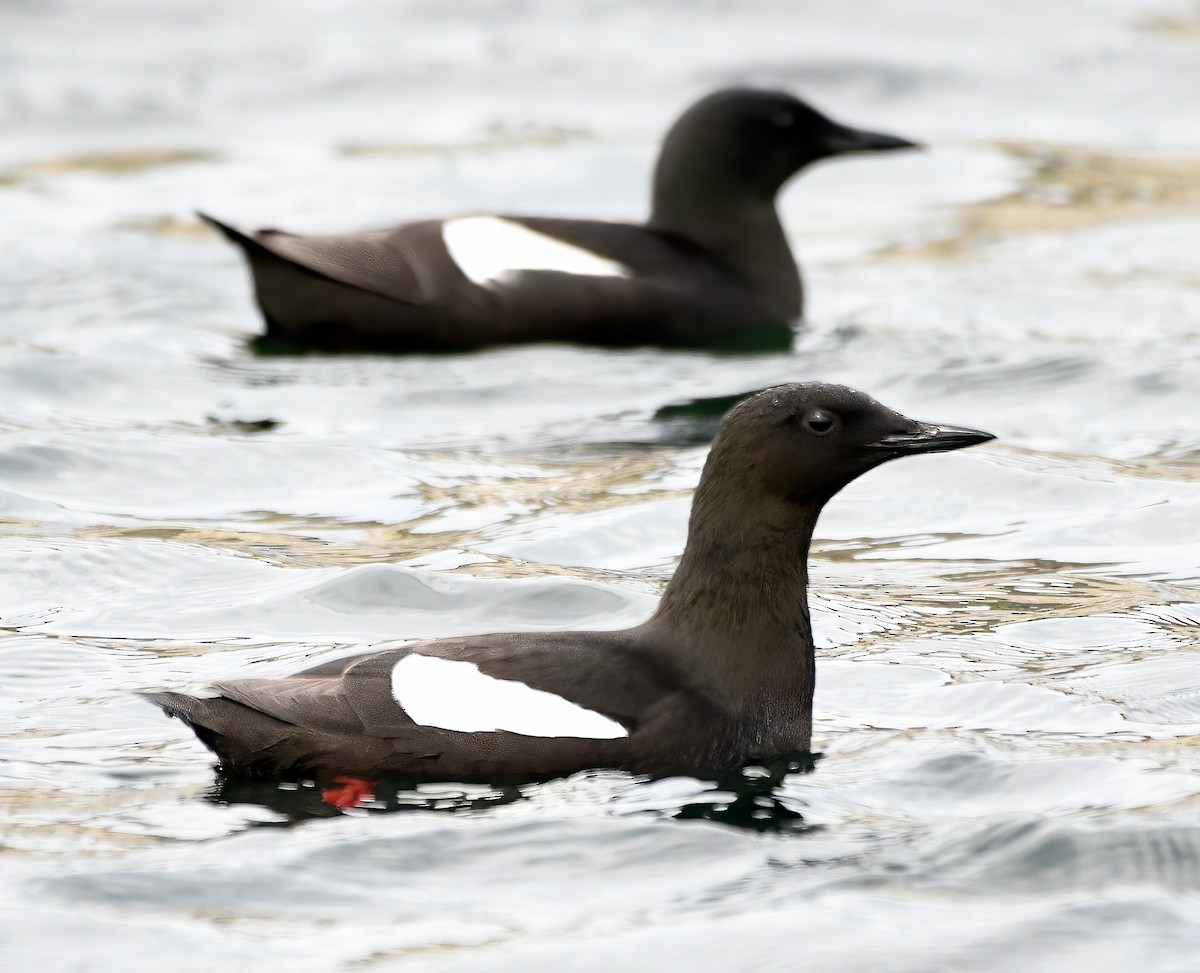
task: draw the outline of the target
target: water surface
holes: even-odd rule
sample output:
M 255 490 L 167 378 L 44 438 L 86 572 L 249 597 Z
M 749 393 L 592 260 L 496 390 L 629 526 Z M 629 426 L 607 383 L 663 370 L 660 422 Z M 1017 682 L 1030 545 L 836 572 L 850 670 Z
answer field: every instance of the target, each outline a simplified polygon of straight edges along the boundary
M 912 4 L 438 4 L 124 3 L 9 3 L 0 20 L 0 652 L 0 956 L 11 969 L 242 969 L 268 961 L 304 969 L 500 970 L 1193 970 L 1200 951 L 1200 422 L 1200 115 L 1189 109 L 1200 81 L 1200 20 L 1187 2 Z M 506 629 L 619 628 L 647 617 L 679 554 L 711 418 L 671 407 L 809 377 L 852 384 L 917 417 L 981 426 L 1000 435 L 993 447 L 893 464 L 850 486 L 823 515 L 813 553 L 813 611 L 819 646 L 815 769 L 790 775 L 739 825 L 715 819 L 737 799 L 723 784 L 596 773 L 511 792 L 449 786 L 391 795 L 344 814 L 312 787 L 252 792 L 222 787 L 192 735 L 130 694 L 140 687 L 191 686 L 232 673 L 279 674 L 315 657 L 392 640 Z M 812 314 L 792 353 L 751 356 L 537 347 L 447 356 L 257 357 L 246 342 L 259 328 L 238 256 L 190 215 L 197 206 L 242 223 L 325 231 L 473 209 L 638 218 L 658 135 L 680 106 L 711 86 L 744 80 L 789 85 L 844 119 L 926 141 L 927 153 L 833 164 L 806 174 L 784 195 L 783 213 L 805 268 Z

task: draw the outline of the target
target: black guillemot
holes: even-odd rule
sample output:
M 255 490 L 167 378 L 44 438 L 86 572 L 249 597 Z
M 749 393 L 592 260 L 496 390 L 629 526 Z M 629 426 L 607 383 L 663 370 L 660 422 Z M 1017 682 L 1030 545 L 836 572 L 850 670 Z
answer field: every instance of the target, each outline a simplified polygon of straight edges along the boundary
M 168 692 L 147 693 L 160 708 L 186 722 L 231 775 L 266 775 L 280 773 L 399 775 L 428 780 L 543 780 L 597 767 L 651 774 L 720 772 L 810 749 L 816 662 L 807 599 L 809 545 L 819 512 L 832 495 L 864 472 L 902 455 L 962 449 L 994 438 L 981 430 L 913 421 L 842 385 L 794 384 L 767 389 L 732 408 L 722 422 L 695 492 L 685 551 L 652 619 L 623 631 L 493 634 L 426 641 L 331 661 L 280 679 L 246 678 L 217 682 L 211 697 Z
M 391 229 L 326 236 L 303 236 L 270 229 L 247 235 L 204 214 L 199 215 L 244 250 L 269 339 L 333 350 L 462 350 L 490 345 L 542 341 L 622 346 L 641 345 L 747 348 L 788 347 L 803 309 L 802 280 L 774 205 L 777 193 L 793 175 L 813 162 L 838 155 L 915 147 L 903 138 L 840 125 L 789 93 L 739 88 L 716 91 L 689 107 L 665 135 L 655 170 L 650 218 L 643 224 L 542 217 L 477 215 L 407 223 Z

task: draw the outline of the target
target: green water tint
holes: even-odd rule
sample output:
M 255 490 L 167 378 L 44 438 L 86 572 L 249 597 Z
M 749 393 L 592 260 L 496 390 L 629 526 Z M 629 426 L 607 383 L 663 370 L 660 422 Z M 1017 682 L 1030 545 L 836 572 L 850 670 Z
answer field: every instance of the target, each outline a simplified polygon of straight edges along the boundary
M 790 324 L 772 324 L 737 335 L 702 344 L 680 346 L 677 351 L 698 351 L 731 356 L 768 354 L 787 351 L 792 348 L 795 332 Z M 267 358 L 315 355 L 355 355 L 363 353 L 352 345 L 344 349 L 334 347 L 315 349 L 302 342 L 266 334 L 258 334 L 247 339 L 247 344 L 254 354 Z M 397 338 L 395 347 L 373 348 L 370 353 L 395 356 L 416 355 L 451 355 L 468 354 L 490 347 L 521 347 L 520 345 L 459 348 L 433 343 L 412 342 L 408 339 Z M 633 345 L 604 346 L 607 351 L 618 353 L 646 346 Z M 581 348 L 602 347 L 581 344 Z
M 654 412 L 652 419 L 656 426 L 654 443 L 684 446 L 709 443 L 715 435 L 724 414 L 736 404 L 758 393 L 763 389 L 754 389 L 743 393 L 699 398 L 662 406 Z

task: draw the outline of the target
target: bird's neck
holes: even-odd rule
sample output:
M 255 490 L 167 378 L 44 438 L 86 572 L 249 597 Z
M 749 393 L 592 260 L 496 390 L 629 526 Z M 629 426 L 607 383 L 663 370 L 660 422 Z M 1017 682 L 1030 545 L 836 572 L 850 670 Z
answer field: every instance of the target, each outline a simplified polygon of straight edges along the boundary
M 802 286 L 798 268 L 772 198 L 717 198 L 719 194 L 696 191 L 686 183 L 670 188 L 660 183 L 656 188 L 651 216 L 647 226 L 653 231 L 682 239 L 706 252 L 747 282 L 755 293 L 766 298 L 766 313 L 779 319 L 775 323 L 792 322 L 802 313 Z
M 763 510 L 748 511 L 722 506 L 723 497 L 709 498 L 697 490 L 686 550 L 653 618 L 643 628 L 654 644 L 673 664 L 738 707 L 756 707 L 776 693 L 807 723 L 810 719 L 814 682 L 814 649 L 807 597 L 809 545 L 821 504 L 799 510 L 780 507 L 778 518 L 762 517 Z

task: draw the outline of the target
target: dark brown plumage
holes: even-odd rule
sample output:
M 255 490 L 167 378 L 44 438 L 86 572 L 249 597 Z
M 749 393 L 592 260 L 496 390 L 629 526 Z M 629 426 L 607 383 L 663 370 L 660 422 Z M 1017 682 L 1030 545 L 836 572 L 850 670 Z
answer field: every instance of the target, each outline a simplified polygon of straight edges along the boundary
M 326 663 L 283 679 L 235 679 L 217 683 L 213 699 L 167 692 L 147 694 L 169 714 L 183 718 L 232 773 L 304 772 L 373 775 L 393 773 L 428 779 L 539 779 L 602 766 L 649 773 L 720 771 L 810 749 L 815 658 L 806 597 L 808 548 L 820 509 L 843 485 L 883 462 L 905 455 L 962 448 L 994 438 L 977 430 L 917 423 L 842 385 L 801 384 L 771 388 L 733 407 L 722 423 L 695 493 L 686 549 L 652 619 L 626 631 L 480 635 L 424 642 Z M 602 725 L 598 733 L 554 735 L 506 730 L 527 713 L 480 716 L 492 695 L 516 690 L 533 702 L 545 699 Z M 479 697 L 425 700 L 422 685 L 438 691 L 443 670 L 483 686 Z M 494 729 L 462 728 L 462 720 L 489 720 Z M 429 709 L 434 718 L 409 715 Z
M 847 153 L 884 151 L 914 146 L 902 138 L 840 126 L 789 93 L 731 88 L 708 96 L 690 107 L 666 135 L 655 171 L 651 218 L 643 225 L 583 220 L 508 216 L 468 229 L 486 249 L 485 232 L 495 236 L 491 254 L 448 246 L 445 227 L 464 221 L 426 220 L 385 230 L 330 236 L 299 236 L 267 229 L 249 236 L 202 213 L 203 218 L 244 250 L 269 337 L 328 349 L 449 350 L 531 341 L 562 341 L 606 345 L 733 346 L 789 346 L 803 308 L 801 279 L 775 209 L 775 195 L 795 173 L 817 160 Z M 580 271 L 575 260 L 559 266 L 516 253 L 521 231 L 531 231 L 552 249 L 567 245 L 591 260 L 592 269 Z M 509 260 L 506 272 L 472 269 L 481 260 L 493 270 Z

